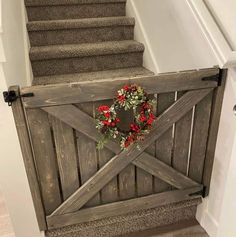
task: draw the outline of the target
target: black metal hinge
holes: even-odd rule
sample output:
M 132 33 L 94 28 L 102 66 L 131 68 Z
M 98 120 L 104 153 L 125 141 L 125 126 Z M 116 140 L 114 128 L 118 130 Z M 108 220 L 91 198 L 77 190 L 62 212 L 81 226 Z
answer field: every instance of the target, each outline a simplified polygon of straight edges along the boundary
M 198 191 L 194 193 L 189 194 L 189 196 L 192 196 L 190 197 L 195 196 L 202 196 L 204 199 L 206 196 L 206 186 L 203 186 L 202 190 Z
M 3 93 L 4 101 L 10 106 L 13 104 L 11 103 L 15 101 L 19 98 L 24 97 L 33 97 L 34 95 L 33 93 L 29 93 L 20 95 L 17 95 L 15 91 L 11 90 L 7 91 L 4 91 Z
M 202 81 L 213 81 L 218 82 L 218 86 L 221 86 L 221 76 L 222 75 L 218 74 L 216 75 L 215 75 L 207 77 L 202 78 Z
M 222 81 L 224 76 L 223 77 L 224 73 L 225 70 L 224 69 L 220 69 L 219 72 L 220 73 L 212 76 L 202 78 L 202 81 L 213 81 L 218 82 L 218 86 L 221 86 L 222 85 Z

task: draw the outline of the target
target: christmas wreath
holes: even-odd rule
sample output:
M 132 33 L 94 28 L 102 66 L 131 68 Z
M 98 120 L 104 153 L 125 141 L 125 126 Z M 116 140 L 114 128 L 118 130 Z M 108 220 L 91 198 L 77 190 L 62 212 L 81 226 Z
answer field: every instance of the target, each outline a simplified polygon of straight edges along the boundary
M 120 143 L 121 148 L 124 149 L 128 148 L 130 145 L 138 141 L 143 141 L 145 134 L 149 133 L 152 127 L 155 117 L 153 110 L 153 102 L 148 98 L 147 94 L 142 87 L 135 85 L 126 85 L 121 89 L 119 90 L 117 95 L 114 101 L 113 105 L 109 106 L 105 105 L 99 106 L 97 109 L 96 123 L 96 127 L 103 136 L 98 144 L 98 149 L 103 148 L 105 143 L 110 139 L 118 139 Z M 117 111 L 122 109 L 126 111 L 132 109 L 134 115 L 133 122 L 129 126 L 129 131 L 121 131 L 118 126 L 121 121 L 117 115 Z

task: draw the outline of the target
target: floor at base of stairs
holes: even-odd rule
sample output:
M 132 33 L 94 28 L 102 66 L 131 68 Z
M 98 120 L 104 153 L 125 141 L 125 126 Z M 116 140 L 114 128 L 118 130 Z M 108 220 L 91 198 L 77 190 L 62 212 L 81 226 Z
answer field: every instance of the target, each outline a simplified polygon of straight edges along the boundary
M 3 195 L 0 189 L 0 237 L 15 237 L 11 222 L 10 218 L 5 202 Z
M 192 220 L 188 221 L 185 221 L 174 225 L 166 226 L 161 228 L 148 230 L 146 231 L 124 235 L 121 237 L 209 237 L 209 236 L 196 220 Z

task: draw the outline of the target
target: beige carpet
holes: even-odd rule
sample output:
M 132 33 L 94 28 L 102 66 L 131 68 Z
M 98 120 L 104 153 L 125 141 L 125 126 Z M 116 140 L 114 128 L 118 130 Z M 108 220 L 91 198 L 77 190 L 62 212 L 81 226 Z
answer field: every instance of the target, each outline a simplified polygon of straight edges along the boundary
M 207 233 L 199 226 L 195 226 L 193 227 L 187 228 L 173 232 L 164 234 L 151 235 L 150 237 L 208 237 Z

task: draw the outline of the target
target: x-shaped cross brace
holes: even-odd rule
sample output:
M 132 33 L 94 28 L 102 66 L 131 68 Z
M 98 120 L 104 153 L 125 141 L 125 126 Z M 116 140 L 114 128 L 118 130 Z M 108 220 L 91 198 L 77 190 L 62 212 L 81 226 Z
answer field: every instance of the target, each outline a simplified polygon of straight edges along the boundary
M 188 92 L 184 95 L 164 112 L 164 113 L 157 118 L 150 133 L 146 137 L 144 141 L 139 143 L 139 149 L 134 145 L 130 146 L 127 150 L 121 152 L 118 144 L 114 142 L 110 142 L 105 146 L 116 154 L 116 155 L 70 197 L 65 201 L 53 212 L 51 216 L 64 214 L 77 211 L 127 166 L 131 163 L 139 167 L 179 189 L 184 189 L 199 186 L 201 185 L 180 173 L 144 151 L 157 139 L 162 135 L 176 122 L 181 118 L 207 95 L 213 90 L 211 89 L 202 89 Z M 99 133 L 96 130 L 94 120 L 90 116 L 83 112 L 73 105 L 65 105 L 61 106 L 47 107 L 41 108 L 45 111 L 61 120 L 75 129 L 83 133 L 95 141 L 99 141 L 100 137 Z

